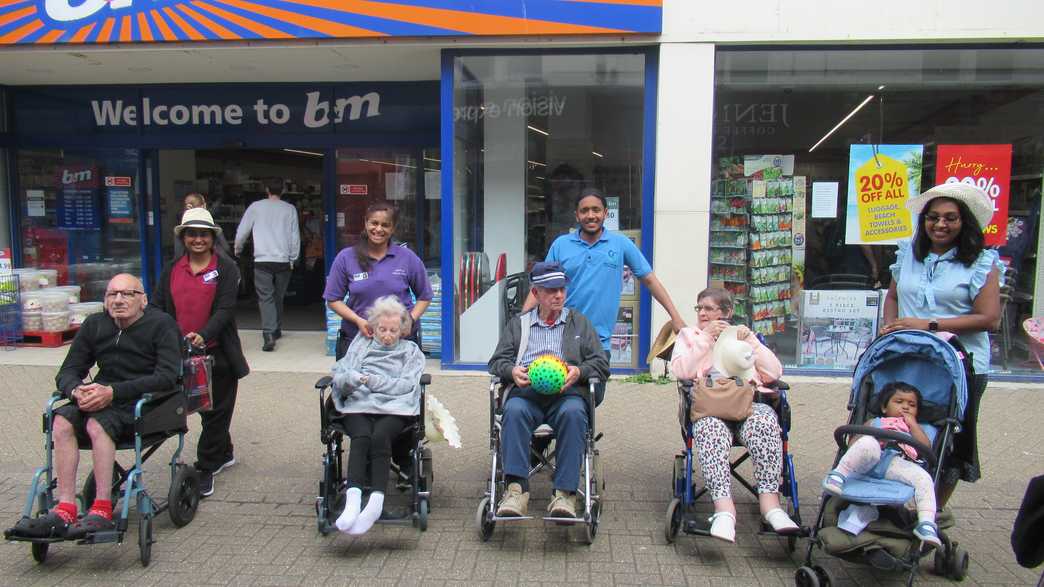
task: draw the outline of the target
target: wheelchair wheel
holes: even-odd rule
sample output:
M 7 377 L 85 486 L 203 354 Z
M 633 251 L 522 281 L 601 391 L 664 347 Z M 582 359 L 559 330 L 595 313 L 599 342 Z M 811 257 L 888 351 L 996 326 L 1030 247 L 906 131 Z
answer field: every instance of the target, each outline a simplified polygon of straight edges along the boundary
M 139 494 L 138 503 L 138 515 L 139 519 L 138 538 L 140 557 L 140 561 L 143 567 L 147 567 L 150 563 L 151 559 L 151 550 L 153 542 L 153 517 L 154 515 L 150 498 L 143 494 Z
M 591 505 L 591 509 L 585 528 L 584 540 L 587 545 L 593 544 L 597 533 L 599 523 L 600 511 L 600 505 L 598 501 L 593 501 Z
M 197 510 L 199 501 L 199 476 L 195 468 L 184 464 L 178 464 L 168 494 L 168 507 L 171 520 L 176 527 L 184 527 L 193 520 Z
M 492 505 L 489 497 L 485 497 L 479 504 L 476 514 L 476 524 L 478 528 L 481 539 L 485 542 L 489 540 L 495 527 L 495 522 L 492 518 Z
M 836 582 L 831 572 L 826 568 L 820 565 L 816 565 L 812 567 L 818 579 L 821 587 L 829 587 L 836 584 Z
M 420 499 L 418 503 L 417 511 L 418 527 L 422 532 L 427 530 L 428 525 L 429 507 L 427 499 Z
M 33 559 L 40 564 L 44 563 L 47 557 L 49 549 L 49 543 L 45 542 L 35 542 L 31 544 L 31 551 Z
M 669 504 L 667 510 L 664 531 L 665 529 L 665 538 L 668 544 L 673 543 L 677 536 L 681 525 L 682 517 L 681 500 L 678 498 L 673 498 Z

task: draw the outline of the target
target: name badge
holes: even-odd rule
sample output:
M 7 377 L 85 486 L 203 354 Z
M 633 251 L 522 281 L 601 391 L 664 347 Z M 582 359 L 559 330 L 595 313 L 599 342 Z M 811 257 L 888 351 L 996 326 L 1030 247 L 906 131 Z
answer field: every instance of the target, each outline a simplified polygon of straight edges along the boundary
M 351 278 L 353 281 L 357 281 L 364 280 L 368 279 L 368 272 L 360 272 L 362 273 L 357 273 L 352 275 Z
M 212 282 L 217 279 L 218 275 L 218 270 L 215 269 L 203 275 L 203 282 L 208 283 Z

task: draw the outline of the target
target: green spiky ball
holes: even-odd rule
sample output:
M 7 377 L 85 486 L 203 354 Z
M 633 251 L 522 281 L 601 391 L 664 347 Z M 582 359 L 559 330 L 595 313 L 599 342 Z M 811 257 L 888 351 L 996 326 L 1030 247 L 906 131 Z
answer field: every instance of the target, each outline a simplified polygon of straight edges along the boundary
M 563 360 L 553 354 L 545 354 L 536 358 L 528 367 L 528 373 L 531 383 L 531 387 L 540 394 L 553 395 L 561 392 L 564 383 L 567 375 L 567 365 Z

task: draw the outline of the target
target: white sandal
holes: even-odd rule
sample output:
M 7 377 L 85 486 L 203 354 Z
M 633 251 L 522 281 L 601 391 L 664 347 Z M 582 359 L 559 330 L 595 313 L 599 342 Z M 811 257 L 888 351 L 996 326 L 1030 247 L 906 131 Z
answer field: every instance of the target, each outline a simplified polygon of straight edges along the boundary
M 735 543 L 736 527 L 735 529 L 736 519 L 734 514 L 726 511 L 717 512 L 708 519 L 711 523 L 710 530 L 710 536 L 729 543 Z

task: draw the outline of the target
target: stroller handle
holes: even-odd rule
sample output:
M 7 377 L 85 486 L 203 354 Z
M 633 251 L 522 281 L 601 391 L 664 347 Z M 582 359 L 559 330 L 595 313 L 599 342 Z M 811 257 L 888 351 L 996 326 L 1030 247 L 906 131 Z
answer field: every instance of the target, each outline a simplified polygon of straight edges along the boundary
M 856 425 L 843 425 L 834 430 L 834 438 L 839 448 L 843 449 L 847 448 L 847 436 L 860 435 L 871 436 L 880 440 L 890 440 L 909 445 L 915 449 L 919 458 L 923 458 L 933 469 L 937 464 L 937 457 L 930 447 L 918 441 L 908 434 L 890 430 L 886 430 L 872 426 Z

